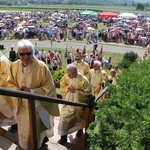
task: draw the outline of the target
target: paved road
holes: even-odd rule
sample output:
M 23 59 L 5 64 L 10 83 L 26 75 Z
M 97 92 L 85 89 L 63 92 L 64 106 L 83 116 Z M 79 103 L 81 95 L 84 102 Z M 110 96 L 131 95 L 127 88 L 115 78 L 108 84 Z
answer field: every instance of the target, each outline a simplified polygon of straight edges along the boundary
M 126 45 L 113 43 L 106 43 L 103 42 L 99 43 L 99 45 L 98 49 L 100 49 L 100 46 L 103 45 L 103 50 L 104 52 L 108 52 L 124 54 L 124 53 L 132 51 L 138 54 L 140 57 L 143 56 L 144 52 L 145 52 L 146 48 L 141 47 L 137 46 Z M 69 49 L 70 47 L 71 46 L 75 49 L 80 48 L 78 49 L 83 49 L 83 47 L 85 43 L 86 42 L 70 41 L 63 41 L 61 42 L 53 42 L 53 48 L 63 48 L 65 51 L 66 46 L 66 44 Z M 15 49 L 16 49 L 16 47 L 18 40 L 3 40 L 5 41 L 0 41 L 0 44 L 4 45 L 4 47 L 10 50 L 10 48 L 13 44 Z M 50 47 L 50 41 L 48 40 L 39 41 L 36 39 L 30 39 L 33 44 L 36 42 L 39 48 L 40 47 Z M 92 51 L 93 44 L 90 44 L 86 46 L 87 50 L 91 50 Z

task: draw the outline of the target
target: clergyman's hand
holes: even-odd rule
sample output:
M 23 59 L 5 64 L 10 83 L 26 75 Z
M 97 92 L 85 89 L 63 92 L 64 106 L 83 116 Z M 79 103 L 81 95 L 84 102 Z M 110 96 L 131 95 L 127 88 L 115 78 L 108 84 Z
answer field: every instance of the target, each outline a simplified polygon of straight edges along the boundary
M 19 90 L 27 92 L 30 92 L 31 91 L 30 88 L 23 86 L 18 89 Z
M 76 89 L 72 86 L 69 86 L 68 89 L 69 92 L 74 93 L 75 93 Z

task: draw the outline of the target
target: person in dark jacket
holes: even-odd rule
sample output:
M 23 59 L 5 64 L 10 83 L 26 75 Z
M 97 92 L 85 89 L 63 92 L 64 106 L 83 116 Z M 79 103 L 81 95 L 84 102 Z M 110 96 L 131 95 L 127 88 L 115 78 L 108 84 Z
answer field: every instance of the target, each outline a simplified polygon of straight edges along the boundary
M 16 60 L 16 52 L 14 50 L 14 46 L 12 46 L 10 51 L 9 54 L 9 60 L 12 62 Z

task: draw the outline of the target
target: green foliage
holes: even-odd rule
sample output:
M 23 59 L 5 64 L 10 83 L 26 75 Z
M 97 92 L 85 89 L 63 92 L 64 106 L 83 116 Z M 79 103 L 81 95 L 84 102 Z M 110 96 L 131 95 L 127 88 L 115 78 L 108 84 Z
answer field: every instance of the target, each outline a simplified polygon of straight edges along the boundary
M 128 70 L 124 70 L 123 74 L 119 78 L 117 88 L 111 85 L 108 89 L 108 93 L 109 97 L 103 101 L 102 101 L 97 104 L 97 108 L 94 112 L 96 118 L 95 122 L 91 123 L 87 131 L 89 136 L 88 140 L 89 144 L 89 149 L 92 150 L 150 150 L 150 91 L 150 70 L 148 69 L 150 65 L 150 61 L 146 61 L 139 64 L 137 63 L 133 64 Z
M 121 67 L 124 68 L 129 68 L 131 64 L 135 62 L 138 57 L 138 55 L 136 53 L 132 52 L 128 52 L 124 54 L 122 61 L 120 64 Z
M 127 1 L 122 0 L 118 1 L 114 0 L 91 0 L 93 1 L 89 0 L 18 0 L 20 1 L 16 0 L 11 0 L 11 2 L 13 5 L 20 5 L 18 6 L 32 4 L 38 5 L 42 5 L 40 4 L 45 5 L 79 5 L 84 6 L 82 5 L 86 6 L 84 5 L 92 6 L 96 5 L 103 6 L 105 5 L 110 6 L 116 5 L 117 6 L 123 6 L 126 2 L 127 6 L 132 6 L 130 5 L 134 6 L 135 5 L 131 5 L 134 3 L 130 1 L 132 0 L 125 0 Z M 10 0 L 0 0 L 0 5 L 7 5 L 10 1 Z M 139 0 L 139 2 L 145 3 L 148 1 L 146 0 Z M 112 9 L 110 10 L 114 10 L 116 9 Z M 105 8 L 104 10 L 106 11 Z M 135 7 L 134 8 L 135 10 Z
M 8 6 L 12 6 L 12 3 L 10 2 L 6 5 Z
M 136 53 L 132 52 L 127 52 L 129 53 L 125 53 L 123 57 L 124 60 L 127 60 L 131 62 L 131 63 L 135 62 L 138 57 L 138 55 Z
M 140 3 L 137 3 L 136 10 L 144 10 L 145 8 L 144 4 Z
M 123 0 L 123 4 L 120 5 L 116 0 L 117 4 L 115 5 L 113 4 L 112 6 L 111 1 L 104 5 L 100 2 L 99 3 L 101 4 L 97 5 L 95 5 L 91 0 L 89 5 L 85 3 L 83 4 L 85 5 L 78 5 L 80 4 L 74 5 L 70 4 L 70 1 L 69 3 L 64 5 L 62 0 L 60 4 L 58 0 L 57 3 L 59 5 L 56 5 L 50 1 L 49 2 L 48 0 L 46 5 L 41 5 L 41 1 L 34 1 L 26 2 L 27 5 L 24 5 L 17 0 L 13 0 L 11 1 L 12 5 L 11 7 L 9 6 L 5 6 L 3 5 L 7 5 L 9 0 L 0 0 L 0 10 L 3 11 L 22 11 L 36 12 L 34 11 L 43 12 L 49 11 L 52 12 L 66 10 L 67 7 L 70 11 L 77 10 L 77 12 L 80 12 L 86 10 L 91 10 L 99 12 L 102 11 L 115 11 L 116 13 L 125 12 L 130 12 L 144 14 L 144 15 L 149 14 L 150 8 L 149 10 L 148 5 L 145 4 L 145 10 L 143 11 L 137 10 L 136 11 L 135 6 L 129 6 L 131 4 L 127 3 L 128 7 L 124 7 L 124 2 Z M 144 1 L 142 0 L 141 0 L 142 2 Z M 103 1 L 106 2 L 108 1 Z M 62 6 L 61 4 L 62 2 Z M 145 1 L 146 3 L 146 0 Z
M 59 82 L 62 77 L 63 77 L 66 72 L 66 69 L 62 68 L 64 69 L 60 69 L 56 71 L 53 75 L 53 78 L 55 82 Z

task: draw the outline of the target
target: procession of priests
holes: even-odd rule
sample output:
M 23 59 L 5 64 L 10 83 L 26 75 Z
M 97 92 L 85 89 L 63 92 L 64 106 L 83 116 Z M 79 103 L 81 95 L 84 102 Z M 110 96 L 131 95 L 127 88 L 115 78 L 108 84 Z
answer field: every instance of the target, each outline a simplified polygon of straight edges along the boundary
M 17 54 L 19 59 L 13 62 L 9 61 L 9 59 L 0 52 L 0 87 L 23 91 L 25 92 L 38 94 L 51 97 L 56 97 L 56 89 L 52 75 L 48 67 L 44 61 L 38 59 L 34 54 L 34 47 L 32 43 L 28 40 L 23 39 L 18 42 L 17 47 Z M 60 135 L 59 144 L 63 144 L 67 142 L 67 135 L 73 132 L 77 131 L 76 136 L 78 137 L 82 135 L 86 117 L 85 109 L 81 107 L 67 105 L 63 105 L 59 111 L 58 104 L 55 103 L 39 101 L 35 100 L 36 124 L 37 129 L 37 133 L 38 149 L 41 148 L 44 143 L 48 142 L 50 137 L 54 136 L 53 128 L 54 126 L 54 116 L 60 116 L 60 119 L 58 127 L 58 134 Z M 61 78 L 60 83 L 60 90 L 63 100 L 67 101 L 87 103 L 88 96 L 91 95 L 97 96 L 101 90 L 105 87 L 106 73 L 102 68 L 102 64 L 99 60 L 94 60 L 92 68 L 90 68 L 88 63 L 84 61 L 81 53 L 77 53 L 75 57 L 75 61 L 71 63 L 66 66 L 66 74 Z M 31 144 L 29 112 L 28 100 L 23 98 L 18 98 L 0 95 L 0 126 L 3 126 L 17 124 L 19 144 L 22 149 L 27 150 L 31 150 Z M 113 77 L 111 76 L 112 72 L 110 72 L 110 78 L 112 78 L 114 84 L 114 78 L 117 73 L 114 68 L 113 73 L 115 74 Z M 115 85 L 117 84 L 115 81 Z

